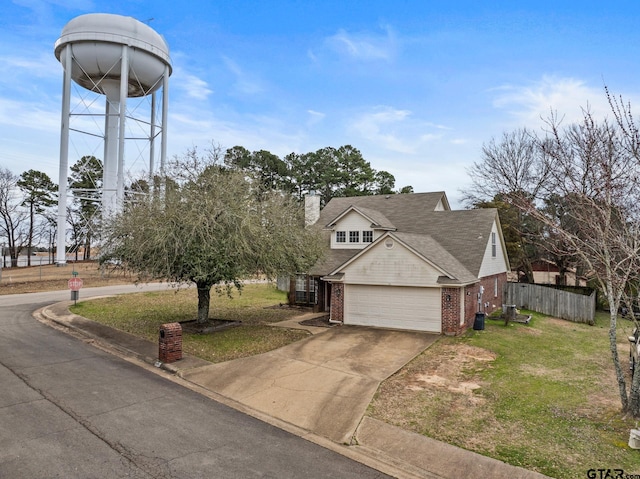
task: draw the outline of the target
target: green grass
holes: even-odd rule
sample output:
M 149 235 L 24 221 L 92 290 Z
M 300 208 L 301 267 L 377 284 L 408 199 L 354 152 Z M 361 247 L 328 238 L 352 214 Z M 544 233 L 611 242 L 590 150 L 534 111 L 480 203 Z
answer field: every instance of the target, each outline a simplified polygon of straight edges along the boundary
M 293 309 L 272 308 L 286 301 L 286 294 L 277 290 L 272 284 L 249 284 L 244 287 L 241 294 L 235 292 L 232 298 L 212 292 L 209 318 L 243 321 L 242 325 L 208 334 L 183 334 L 183 352 L 194 355 L 212 362 L 220 362 L 262 353 L 272 350 L 298 340 L 309 335 L 305 331 L 271 327 L 264 324 L 289 319 L 300 312 Z M 159 328 L 164 323 L 187 321 L 195 319 L 197 312 L 197 291 L 193 288 L 172 291 L 144 293 L 118 296 L 82 302 L 70 308 L 73 313 L 152 341 L 157 341 Z
M 485 331 L 471 331 L 458 338 L 444 338 L 382 385 L 369 410 L 369 415 L 412 430 L 558 479 L 585 477 L 589 468 L 619 468 L 630 474 L 640 473 L 640 452 L 628 448 L 629 430 L 637 425 L 633 419 L 623 417 L 608 342 L 608 318 L 598 316 L 595 327 L 551 319 L 534 313 L 530 325 L 514 324 L 505 327 L 503 321 L 487 320 Z M 631 326 L 630 322 L 620 321 L 619 330 L 621 360 L 626 361 L 626 337 Z M 446 386 L 429 387 L 421 380 L 435 375 L 453 378 Z M 456 383 L 473 382 L 481 387 L 462 394 L 456 390 Z M 473 358 L 483 355 L 487 356 L 482 361 Z

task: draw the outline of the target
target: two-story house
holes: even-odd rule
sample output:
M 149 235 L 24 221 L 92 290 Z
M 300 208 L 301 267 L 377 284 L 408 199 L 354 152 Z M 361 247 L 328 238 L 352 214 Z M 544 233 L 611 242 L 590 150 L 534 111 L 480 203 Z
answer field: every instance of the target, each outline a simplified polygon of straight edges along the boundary
M 489 313 L 502 306 L 502 292 L 509 266 L 497 211 L 493 209 L 483 209 L 451 211 L 445 192 L 422 193 L 334 198 L 319 212 L 319 198 L 308 197 L 306 207 L 313 223 L 316 217 L 330 247 L 328 254 L 306 274 L 298 275 L 291 283 L 290 302 L 312 305 L 316 311 L 330 311 L 330 322 L 452 334 L 459 334 L 472 324 L 477 310 Z

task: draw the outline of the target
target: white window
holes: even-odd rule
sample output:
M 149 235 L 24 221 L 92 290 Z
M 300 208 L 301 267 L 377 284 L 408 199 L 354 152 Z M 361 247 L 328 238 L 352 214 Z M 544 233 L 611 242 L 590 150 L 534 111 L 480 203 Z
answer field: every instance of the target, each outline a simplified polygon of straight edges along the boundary
M 344 231 L 337 231 L 336 234 L 336 242 L 339 243 L 345 243 L 346 241 L 346 232 Z
M 371 231 L 363 231 L 362 234 L 362 239 L 364 243 L 369 243 L 373 242 L 373 232 Z
M 358 234 L 361 232 L 357 231 L 350 231 L 349 234 L 349 242 L 352 243 L 359 243 L 360 240 L 359 239 L 360 235 Z
M 492 257 L 495 258 L 497 254 L 496 235 L 496 233 L 492 231 L 491 235 L 492 253 Z
M 494 279 L 494 297 L 497 298 L 498 296 L 498 279 L 496 276 Z

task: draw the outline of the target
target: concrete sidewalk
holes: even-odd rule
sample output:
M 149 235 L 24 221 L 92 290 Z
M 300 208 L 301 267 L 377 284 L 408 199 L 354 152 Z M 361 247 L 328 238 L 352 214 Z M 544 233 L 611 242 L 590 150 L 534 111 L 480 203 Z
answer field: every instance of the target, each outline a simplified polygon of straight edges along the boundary
M 368 466 L 384 465 L 384 472 L 400 478 L 448 478 L 539 479 L 547 476 L 523 469 L 410 432 L 364 416 L 365 411 L 380 383 L 432 344 L 439 337 L 431 334 L 343 326 L 327 328 L 300 325 L 301 317 L 277 324 L 278 327 L 302 328 L 312 333 L 310 337 L 271 352 L 247 358 L 215 364 L 186 355 L 183 359 L 174 363 L 160 366 L 195 385 L 242 406 L 242 410 L 276 425 L 289 424 L 304 437 L 323 445 L 329 442 L 337 447 L 332 448 L 357 460 L 369 457 Z M 158 345 L 112 329 L 68 312 L 70 301 L 47 306 L 38 312 L 38 316 L 69 328 L 125 356 L 131 356 L 157 366 Z

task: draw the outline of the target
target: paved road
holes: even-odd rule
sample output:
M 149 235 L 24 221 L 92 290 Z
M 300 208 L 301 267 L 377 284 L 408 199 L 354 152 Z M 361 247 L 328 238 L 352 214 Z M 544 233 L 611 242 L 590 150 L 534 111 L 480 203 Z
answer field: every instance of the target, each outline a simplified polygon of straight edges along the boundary
M 379 478 L 388 476 L 197 394 L 164 378 L 105 353 L 87 344 L 37 322 L 30 314 L 36 308 L 60 299 L 68 299 L 68 292 L 49 295 L 42 293 L 31 295 L 0 296 L 0 478 L 15 478 L 232 478 L 272 477 L 276 478 Z M 83 290 L 84 297 L 108 292 Z

